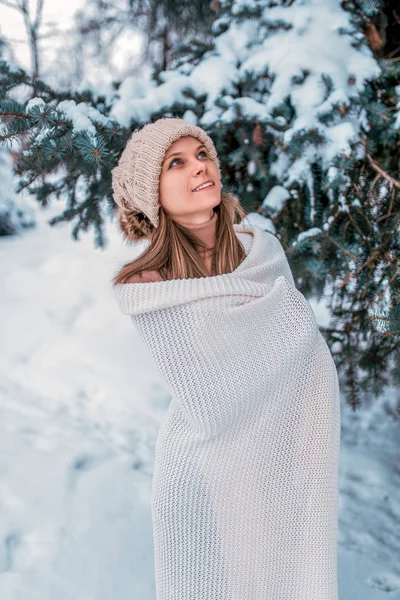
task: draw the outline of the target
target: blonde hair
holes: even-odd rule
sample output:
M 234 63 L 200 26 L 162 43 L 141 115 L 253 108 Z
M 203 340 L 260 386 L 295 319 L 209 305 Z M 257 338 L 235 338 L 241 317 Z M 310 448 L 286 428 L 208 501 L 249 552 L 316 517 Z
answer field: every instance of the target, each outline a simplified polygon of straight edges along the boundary
M 156 270 L 164 280 L 206 277 L 231 272 L 238 267 L 246 255 L 243 245 L 237 237 L 232 224 L 242 222 L 246 215 L 245 211 L 234 194 L 222 191 L 220 204 L 213 209 L 217 214 L 215 243 L 211 267 L 211 273 L 208 272 L 198 249 L 207 249 L 206 245 L 192 232 L 172 219 L 160 204 L 159 225 L 149 237 L 150 244 L 138 258 L 125 264 L 114 277 L 112 281 L 113 285 L 124 283 L 133 275 L 148 270 Z

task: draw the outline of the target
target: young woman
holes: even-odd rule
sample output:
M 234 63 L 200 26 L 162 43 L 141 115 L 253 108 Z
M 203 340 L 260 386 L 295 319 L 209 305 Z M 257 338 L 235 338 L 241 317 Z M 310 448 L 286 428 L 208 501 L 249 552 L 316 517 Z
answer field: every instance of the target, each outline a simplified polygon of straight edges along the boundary
M 222 191 L 218 158 L 211 138 L 201 129 L 177 118 L 161 119 L 134 132 L 112 174 L 120 228 L 129 240 L 148 239 L 149 245 L 139 258 L 124 265 L 114 278 L 115 296 L 123 313 L 129 315 L 149 350 L 171 394 L 171 402 L 157 439 L 151 503 L 153 521 L 157 600 L 337 600 L 338 465 L 340 438 L 339 386 L 335 365 L 306 298 L 297 290 L 283 248 L 275 235 L 244 223 L 245 212 L 234 196 Z

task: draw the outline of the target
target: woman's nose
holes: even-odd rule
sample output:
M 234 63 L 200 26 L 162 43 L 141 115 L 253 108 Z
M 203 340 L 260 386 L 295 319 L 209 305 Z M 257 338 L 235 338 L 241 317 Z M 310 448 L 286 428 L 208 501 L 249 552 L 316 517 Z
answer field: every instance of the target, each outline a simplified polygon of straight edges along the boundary
M 200 173 L 204 171 L 206 167 L 205 163 L 203 162 L 199 162 L 195 167 L 194 172 L 196 173 Z

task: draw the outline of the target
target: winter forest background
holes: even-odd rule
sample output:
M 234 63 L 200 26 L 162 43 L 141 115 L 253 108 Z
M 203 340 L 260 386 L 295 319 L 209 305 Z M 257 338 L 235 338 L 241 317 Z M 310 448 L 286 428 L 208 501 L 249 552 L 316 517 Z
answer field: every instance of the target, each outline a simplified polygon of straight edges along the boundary
M 341 387 L 342 432 L 339 489 L 339 600 L 400 599 L 400 6 L 397 0 L 233 0 L 178 2 L 170 0 L 87 0 L 60 5 L 53 0 L 0 0 L 0 246 L 2 279 L 0 337 L 0 599 L 5 600 L 150 600 L 155 597 L 150 498 L 154 443 L 169 402 L 168 394 L 139 337 L 115 304 L 110 281 L 121 264 L 143 250 L 143 244 L 125 244 L 116 226 L 110 173 L 133 129 L 162 116 L 179 116 L 208 130 L 215 143 L 222 166 L 224 188 L 238 195 L 252 222 L 275 233 L 284 247 L 298 287 L 309 300 L 337 365 Z

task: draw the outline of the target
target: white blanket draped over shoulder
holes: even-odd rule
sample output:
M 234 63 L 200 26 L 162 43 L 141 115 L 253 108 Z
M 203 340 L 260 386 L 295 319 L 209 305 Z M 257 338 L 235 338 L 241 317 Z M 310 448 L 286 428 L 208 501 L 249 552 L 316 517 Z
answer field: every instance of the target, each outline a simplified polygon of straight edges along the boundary
M 120 284 L 114 289 L 121 311 L 130 316 L 159 369 L 172 398 L 157 438 L 151 501 L 154 541 L 156 600 L 337 600 L 338 467 L 340 436 L 339 386 L 335 364 L 308 302 L 296 287 L 280 240 L 255 225 L 234 224 L 235 233 L 246 248 L 246 258 L 231 274 L 147 283 Z

